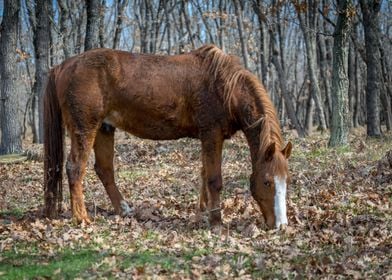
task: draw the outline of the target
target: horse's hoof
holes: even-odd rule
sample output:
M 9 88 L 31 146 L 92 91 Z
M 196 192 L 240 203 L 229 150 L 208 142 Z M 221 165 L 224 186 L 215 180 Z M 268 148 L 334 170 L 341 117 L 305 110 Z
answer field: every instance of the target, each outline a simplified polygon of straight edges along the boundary
M 222 221 L 221 217 L 220 212 L 214 214 L 218 214 L 216 215 L 210 215 L 213 213 L 210 213 L 209 220 L 209 224 L 211 228 L 212 231 L 214 228 L 218 228 L 222 227 Z
M 206 203 L 202 202 L 199 202 L 197 209 L 199 212 L 203 212 L 206 211 L 207 207 Z
M 83 216 L 85 217 L 74 217 L 72 218 L 72 222 L 77 225 L 82 224 L 88 225 L 92 223 L 91 219 L 87 216 Z
M 224 228 L 223 229 L 223 224 L 221 223 L 213 225 L 209 226 L 211 227 L 211 233 L 212 233 L 216 235 L 222 235 L 223 230 Z
M 133 216 L 131 215 L 134 214 L 134 210 L 131 206 L 130 208 L 129 204 L 124 200 L 123 199 L 120 203 L 120 209 L 121 207 L 120 216 L 125 217 Z

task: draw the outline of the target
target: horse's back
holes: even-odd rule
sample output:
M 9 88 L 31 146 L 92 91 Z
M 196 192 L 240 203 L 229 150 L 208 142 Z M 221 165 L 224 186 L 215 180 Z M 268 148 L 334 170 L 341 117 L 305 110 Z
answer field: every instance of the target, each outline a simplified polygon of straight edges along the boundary
M 59 66 L 56 82 L 60 101 L 69 113 L 71 119 L 80 117 L 93 119 L 99 122 L 106 122 L 143 138 L 158 139 L 174 139 L 187 136 L 194 137 L 198 136 L 197 119 L 197 109 L 200 103 L 201 95 L 206 94 L 207 88 L 201 65 L 193 55 L 161 56 L 137 54 L 121 51 L 106 49 L 95 49 L 69 59 Z

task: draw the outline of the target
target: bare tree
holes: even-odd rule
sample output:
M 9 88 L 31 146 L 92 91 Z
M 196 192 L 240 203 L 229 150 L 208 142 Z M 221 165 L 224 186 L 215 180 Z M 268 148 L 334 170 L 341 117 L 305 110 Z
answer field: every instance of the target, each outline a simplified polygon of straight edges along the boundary
M 18 110 L 19 106 L 19 96 L 17 86 L 18 75 L 17 70 L 17 58 L 16 54 L 18 37 L 19 15 L 20 7 L 20 1 L 8 0 L 4 0 L 4 10 L 3 19 L 0 28 L 0 65 L 1 79 L 0 86 L 1 94 L 0 99 L 0 120 L 1 132 L 0 154 L 5 154 L 18 153 L 22 151 L 22 122 L 20 118 L 20 114 Z
M 367 132 L 368 136 L 373 136 L 377 137 L 381 136 L 380 115 L 380 105 L 381 79 L 381 57 L 379 48 L 380 36 L 380 31 L 379 16 L 381 5 L 381 0 L 360 0 L 360 3 L 363 16 L 363 22 L 365 37 L 366 56 L 367 74 L 366 96 L 367 112 Z
M 115 49 L 119 47 L 120 38 L 121 34 L 122 28 L 123 17 L 125 9 L 128 4 L 128 0 L 117 0 L 117 18 L 115 30 L 114 35 L 113 44 L 113 48 Z
M 68 42 L 69 38 L 68 37 L 70 34 L 67 27 L 69 19 L 70 14 L 69 13 L 69 8 L 68 4 L 66 0 L 58 0 L 58 2 L 60 13 L 60 31 L 62 42 L 62 48 L 64 53 L 64 57 L 67 58 L 70 56 L 71 52 L 70 48 L 70 44 Z
M 319 4 L 319 0 L 312 1 L 308 0 L 304 1 L 294 0 L 293 2 L 296 9 L 302 32 L 304 36 L 305 48 L 306 46 L 307 63 L 310 81 L 312 98 L 314 99 L 316 106 L 320 123 L 320 129 L 324 131 L 326 128 L 326 123 L 323 104 L 321 98 L 321 92 L 319 86 L 319 82 L 317 72 L 318 67 L 317 65 L 316 38 L 316 34 L 318 26 L 317 23 L 318 18 L 317 13 Z
M 307 134 L 299 122 L 296 115 L 292 100 L 288 91 L 286 82 L 287 78 L 281 64 L 281 60 L 279 58 L 279 51 L 276 47 L 275 39 L 273 35 L 273 31 L 270 29 L 270 36 L 271 48 L 273 53 L 272 57 L 272 61 L 278 74 L 278 78 L 280 87 L 281 88 L 281 92 L 283 96 L 287 110 L 288 115 L 293 125 L 297 131 L 300 137 L 303 137 Z
M 87 18 L 86 32 L 85 43 L 85 50 L 87 50 L 100 47 L 99 35 L 100 17 L 100 13 L 101 5 L 100 0 L 86 0 Z
M 332 90 L 332 111 L 331 134 L 329 142 L 329 146 L 334 147 L 348 144 L 348 134 L 350 118 L 348 96 L 349 85 L 348 78 L 348 43 L 351 30 L 351 25 L 352 19 L 355 14 L 355 9 L 352 4 L 352 0 L 339 0 L 337 9 L 338 17 L 334 35 L 333 58 Z
M 37 0 L 36 3 L 35 14 L 36 24 L 33 28 L 33 40 L 35 52 L 35 81 L 33 87 L 34 100 L 36 100 L 38 105 L 36 108 L 38 109 L 38 134 L 36 136 L 35 142 L 39 143 L 43 143 L 43 110 L 41 107 L 43 103 L 43 97 L 50 61 L 49 62 L 50 56 L 51 29 L 49 18 L 50 20 L 50 5 L 52 5 L 50 1 L 42 0 Z
M 243 23 L 242 14 L 242 10 L 240 6 L 240 4 L 238 0 L 233 0 L 235 10 L 236 18 L 238 29 L 239 38 L 241 43 L 241 48 L 243 60 L 245 68 L 249 69 L 248 54 L 247 50 L 247 46 L 245 42 L 245 37 Z
M 260 59 L 259 59 L 261 75 L 262 79 L 264 85 L 267 85 L 268 67 L 268 60 L 267 56 L 268 48 L 268 44 L 266 30 L 266 24 L 267 18 L 265 13 L 265 9 L 261 0 L 253 0 L 253 8 L 256 14 L 258 20 L 259 26 L 260 41 L 259 50 L 259 55 Z

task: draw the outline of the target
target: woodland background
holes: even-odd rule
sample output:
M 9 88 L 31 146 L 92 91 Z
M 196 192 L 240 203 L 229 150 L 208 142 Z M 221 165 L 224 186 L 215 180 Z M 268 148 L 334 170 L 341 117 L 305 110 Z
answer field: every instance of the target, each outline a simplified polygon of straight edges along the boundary
M 210 1 L 192 0 L 90 0 L 82 1 L 60 0 L 0 0 L 0 135 L 0 249 L 0 278 L 10 279 L 33 278 L 142 278 L 156 276 L 175 278 L 296 278 L 340 278 L 390 279 L 392 272 L 392 151 L 392 109 L 392 2 L 372 0 L 261 1 L 219 0 Z M 41 102 L 48 70 L 68 57 L 92 48 L 103 47 L 166 55 L 183 53 L 208 43 L 215 44 L 226 52 L 238 55 L 246 67 L 261 79 L 277 109 L 285 139 L 294 142 L 293 154 L 289 162 L 292 181 L 288 190 L 288 216 L 290 226 L 284 231 L 267 231 L 262 217 L 249 192 L 250 159 L 247 143 L 240 133 L 224 145 L 222 208 L 225 230 L 220 234 L 210 232 L 206 218 L 195 215 L 200 179 L 200 149 L 198 141 L 190 139 L 175 141 L 147 141 L 122 133 L 116 135 L 115 158 L 116 178 L 120 190 L 135 209 L 135 215 L 125 219 L 115 216 L 104 189 L 93 171 L 94 158 L 90 158 L 85 183 L 85 192 L 88 209 L 94 221 L 92 225 L 75 225 L 70 218 L 69 193 L 65 193 L 64 212 L 58 220 L 48 220 L 42 215 L 43 197 L 42 118 Z
M 382 135 L 381 124 L 389 131 L 392 127 L 392 111 L 391 107 L 392 89 L 392 20 L 391 1 L 330 1 L 326 0 L 310 1 L 250 1 L 228 0 L 202 1 L 148 0 L 144 1 L 118 0 L 59 1 L 24 0 L 20 1 L 0 1 L 0 17 L 8 8 L 10 17 L 2 19 L 1 42 L 1 84 L 2 92 L 0 107 L 1 116 L 0 129 L 2 133 L 0 153 L 21 152 L 21 140 L 26 131 L 32 131 L 34 142 L 42 142 L 42 117 L 41 102 L 48 70 L 53 65 L 61 63 L 64 59 L 92 48 L 103 47 L 115 48 L 138 52 L 160 54 L 176 54 L 186 52 L 208 43 L 215 44 L 227 52 L 239 55 L 245 67 L 258 75 L 268 91 L 278 111 L 282 125 L 295 128 L 300 137 L 311 134 L 314 125 L 323 131 L 331 127 L 333 112 L 333 99 L 336 94 L 343 95 L 336 104 L 344 103 L 345 123 L 336 126 L 357 127 L 367 125 L 367 135 L 372 136 Z M 337 65 L 339 60 L 333 61 L 334 38 L 344 34 L 346 42 L 337 51 L 344 49 L 345 65 Z M 345 89 L 343 94 L 333 88 L 333 67 L 344 70 Z M 343 29 L 338 23 L 338 15 L 346 17 L 349 28 Z

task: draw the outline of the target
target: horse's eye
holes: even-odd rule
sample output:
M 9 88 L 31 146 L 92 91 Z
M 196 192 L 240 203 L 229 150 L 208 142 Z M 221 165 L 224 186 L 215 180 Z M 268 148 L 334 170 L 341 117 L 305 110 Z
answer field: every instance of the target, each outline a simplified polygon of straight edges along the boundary
M 270 187 L 271 185 L 269 181 L 264 181 L 264 186 L 266 187 Z

